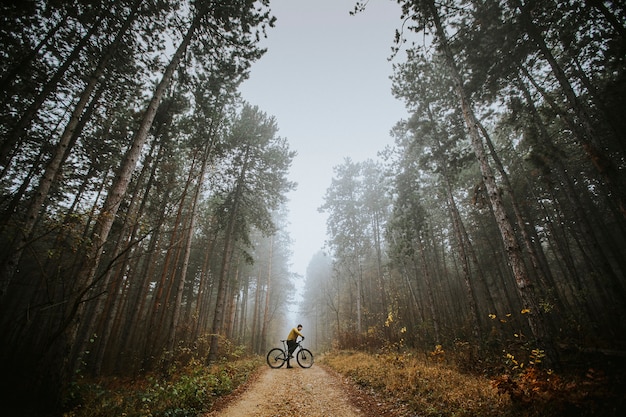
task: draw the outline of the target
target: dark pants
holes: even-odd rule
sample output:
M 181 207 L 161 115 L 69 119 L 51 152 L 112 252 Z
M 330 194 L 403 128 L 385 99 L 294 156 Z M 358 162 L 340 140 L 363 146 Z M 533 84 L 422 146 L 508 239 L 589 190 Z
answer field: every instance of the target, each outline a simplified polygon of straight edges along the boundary
M 289 367 L 289 359 L 292 355 L 297 346 L 297 342 L 292 340 L 288 340 L 287 342 L 288 350 L 288 359 L 287 364 Z

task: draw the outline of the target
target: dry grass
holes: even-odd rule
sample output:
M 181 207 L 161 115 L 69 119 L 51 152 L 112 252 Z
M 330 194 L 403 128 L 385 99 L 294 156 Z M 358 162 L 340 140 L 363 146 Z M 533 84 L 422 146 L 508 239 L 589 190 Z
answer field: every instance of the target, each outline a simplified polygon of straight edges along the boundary
M 433 363 L 415 357 L 409 353 L 376 355 L 357 352 L 341 352 L 343 353 L 326 355 L 323 362 L 339 372 L 350 377 L 359 385 L 372 388 L 386 397 L 392 397 L 404 404 L 410 415 L 429 416 L 494 416 L 502 417 L 511 409 L 511 403 L 507 396 L 500 395 L 492 385 L 489 379 L 463 374 L 438 363 Z
M 438 357 L 431 354 L 428 359 L 424 354 L 418 358 L 410 352 L 377 354 L 340 351 L 325 355 L 322 359 L 324 363 L 340 373 L 349 377 L 356 383 L 397 404 L 396 408 L 402 416 L 438 417 L 445 416 L 463 417 L 476 416 L 486 417 L 609 416 L 617 415 L 623 404 L 619 399 L 600 393 L 584 383 L 568 380 L 531 368 L 516 375 L 510 375 L 490 377 L 460 372 L 455 366 L 438 361 Z M 614 404 L 607 403 L 608 399 Z

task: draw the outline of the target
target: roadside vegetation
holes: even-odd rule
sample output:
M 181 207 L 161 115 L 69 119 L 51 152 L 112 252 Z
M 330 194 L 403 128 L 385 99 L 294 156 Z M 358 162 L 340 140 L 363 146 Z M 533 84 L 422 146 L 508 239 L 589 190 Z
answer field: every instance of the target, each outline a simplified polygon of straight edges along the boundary
M 194 417 L 209 411 L 219 399 L 231 393 L 248 379 L 265 362 L 260 356 L 250 354 L 241 347 L 227 344 L 227 353 L 217 362 L 208 366 L 199 350 L 179 349 L 170 365 L 160 370 L 132 378 L 105 377 L 96 379 L 78 377 L 65 396 L 65 417 L 104 417 L 117 416 L 138 417 L 142 416 L 159 417 Z M 171 363 L 168 359 L 162 363 Z
M 439 345 L 429 352 L 410 349 L 397 345 L 382 347 L 371 352 L 356 350 L 333 350 L 319 357 L 318 364 L 329 367 L 350 380 L 361 390 L 391 407 L 397 416 L 448 417 L 549 417 L 618 416 L 626 405 L 624 398 L 624 379 L 617 363 L 609 369 L 586 362 L 578 371 L 561 374 L 543 367 L 541 352 L 530 350 L 527 355 L 504 353 L 500 359 L 479 359 L 469 345 L 460 343 L 447 350 Z M 199 345 L 197 349 L 181 348 L 161 361 L 164 368 L 132 378 L 110 377 L 95 379 L 78 375 L 65 396 L 65 417 L 149 416 L 154 417 L 195 417 L 211 411 L 220 400 L 232 393 L 266 364 L 263 357 L 224 340 L 225 350 L 219 361 L 209 366 L 205 362 L 206 348 Z
M 617 386 L 603 371 L 590 369 L 582 375 L 572 375 L 562 376 L 532 364 L 525 366 L 507 354 L 503 359 L 505 367 L 483 368 L 482 373 L 468 368 L 467 356 L 458 352 L 450 354 L 438 345 L 433 351 L 425 354 L 408 351 L 389 351 L 375 354 L 356 351 L 346 351 L 325 355 L 320 361 L 350 379 L 363 389 L 391 404 L 400 415 L 427 417 L 467 417 L 471 416 L 496 417 L 618 416 L 624 408 L 623 383 Z M 486 363 L 480 365 L 488 367 Z

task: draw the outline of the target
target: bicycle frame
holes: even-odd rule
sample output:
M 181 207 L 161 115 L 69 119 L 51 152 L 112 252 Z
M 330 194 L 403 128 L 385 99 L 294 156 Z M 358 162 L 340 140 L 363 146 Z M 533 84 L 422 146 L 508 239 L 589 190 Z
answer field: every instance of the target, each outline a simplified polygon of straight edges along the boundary
M 274 348 L 269 351 L 266 358 L 268 365 L 272 368 L 280 368 L 287 362 L 294 357 L 301 368 L 310 368 L 313 364 L 313 354 L 307 349 L 302 346 L 302 340 L 296 341 L 296 346 L 293 351 L 291 359 L 289 355 L 289 351 L 287 343 L 287 340 L 280 340 L 283 344 L 283 348 Z

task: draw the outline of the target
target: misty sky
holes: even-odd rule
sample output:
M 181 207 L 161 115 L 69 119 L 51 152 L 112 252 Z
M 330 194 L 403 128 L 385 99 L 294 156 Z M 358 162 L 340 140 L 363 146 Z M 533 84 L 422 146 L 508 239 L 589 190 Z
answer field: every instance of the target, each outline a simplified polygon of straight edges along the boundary
M 400 24 L 399 6 L 391 0 L 370 0 L 366 11 L 355 16 L 349 16 L 357 0 L 271 0 L 271 8 L 278 21 L 262 45 L 269 49 L 264 57 L 253 65 L 250 78 L 242 85 L 241 92 L 244 99 L 276 119 L 280 136 L 288 139 L 290 148 L 298 152 L 291 169 L 291 180 L 298 182 L 297 190 L 289 194 L 290 227 L 289 233 L 293 241 L 293 271 L 304 276 L 311 257 L 325 245 L 326 215 L 318 212 L 333 175 L 333 167 L 339 165 L 348 157 L 355 161 L 377 158 L 376 153 L 392 142 L 389 132 L 396 122 L 407 117 L 403 105 L 391 95 L 392 62 L 387 61 L 391 53 L 395 30 Z

